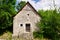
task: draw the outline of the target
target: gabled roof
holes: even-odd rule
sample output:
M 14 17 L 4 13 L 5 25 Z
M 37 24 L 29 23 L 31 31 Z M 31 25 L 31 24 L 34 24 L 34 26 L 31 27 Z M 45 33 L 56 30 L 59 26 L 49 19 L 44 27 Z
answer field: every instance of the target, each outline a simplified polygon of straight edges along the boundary
M 37 14 L 41 17 L 40 13 L 39 15 L 38 13 L 32 5 L 28 2 L 16 13 L 18 13 L 28 4 L 30 7 L 31 5 L 31 9 L 32 8 L 35 13 L 36 11 L 36 15 Z M 16 16 L 16 15 L 15 14 L 15 16 Z

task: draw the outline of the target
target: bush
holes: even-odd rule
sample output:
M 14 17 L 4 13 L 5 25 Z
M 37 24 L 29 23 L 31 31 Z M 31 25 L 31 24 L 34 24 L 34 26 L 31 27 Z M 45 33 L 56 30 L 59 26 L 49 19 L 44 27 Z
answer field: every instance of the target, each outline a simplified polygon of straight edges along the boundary
M 59 37 L 60 34 L 57 33 L 60 33 L 60 21 L 58 20 L 60 20 L 59 16 L 60 18 L 60 13 L 55 10 L 57 9 L 54 10 L 50 10 L 44 11 L 42 10 L 38 11 L 39 13 L 42 17 L 41 21 L 38 23 L 37 22 L 37 26 L 41 29 L 37 32 L 34 32 L 34 36 L 39 38 L 40 36 L 41 38 L 41 34 L 44 38 L 46 38 L 54 40 L 60 40 L 60 35 Z

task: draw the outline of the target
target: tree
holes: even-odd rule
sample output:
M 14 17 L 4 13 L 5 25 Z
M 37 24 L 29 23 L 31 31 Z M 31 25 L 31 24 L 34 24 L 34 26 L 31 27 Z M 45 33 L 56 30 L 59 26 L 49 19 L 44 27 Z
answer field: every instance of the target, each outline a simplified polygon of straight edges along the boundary
M 43 11 L 43 10 L 41 11 L 40 9 L 38 12 L 39 12 L 39 14 L 42 16 L 42 18 L 41 21 L 39 23 L 37 23 L 37 26 L 41 29 L 38 32 L 35 32 L 36 34 L 38 34 L 38 35 L 35 35 L 36 37 L 40 37 L 38 35 L 42 34 L 43 35 L 43 37 L 46 37 L 53 40 L 60 40 L 60 34 L 59 33 L 60 33 L 60 18 L 59 17 L 60 17 L 60 13 L 58 13 L 56 10 L 47 10 L 47 11 Z M 39 34 L 38 33 L 39 33 Z
M 17 10 L 19 10 L 27 3 L 24 1 L 20 1 L 22 2 L 18 3 L 17 8 L 16 6 Z
M 15 4 L 16 0 L 1 0 L 0 3 L 0 29 L 5 29 L 12 26 L 13 17 L 16 13 L 15 8 Z

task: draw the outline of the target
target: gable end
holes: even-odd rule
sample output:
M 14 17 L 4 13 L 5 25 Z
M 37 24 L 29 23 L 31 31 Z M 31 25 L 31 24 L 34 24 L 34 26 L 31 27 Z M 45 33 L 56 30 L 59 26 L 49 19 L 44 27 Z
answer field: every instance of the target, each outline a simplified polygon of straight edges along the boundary
M 39 15 L 38 16 L 42 17 L 35 9 L 28 1 L 17 13 L 17 14 L 12 17 L 14 17 L 21 11 L 22 11 L 23 8 L 27 5 L 28 5 L 32 8 L 34 12 L 37 12 L 35 13 Z

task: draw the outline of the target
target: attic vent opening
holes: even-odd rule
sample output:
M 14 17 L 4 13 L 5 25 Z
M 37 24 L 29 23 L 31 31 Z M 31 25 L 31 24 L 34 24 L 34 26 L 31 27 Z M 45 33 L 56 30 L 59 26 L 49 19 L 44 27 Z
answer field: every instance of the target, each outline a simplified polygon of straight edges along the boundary
M 28 16 L 30 15 L 28 14 L 27 14 Z

